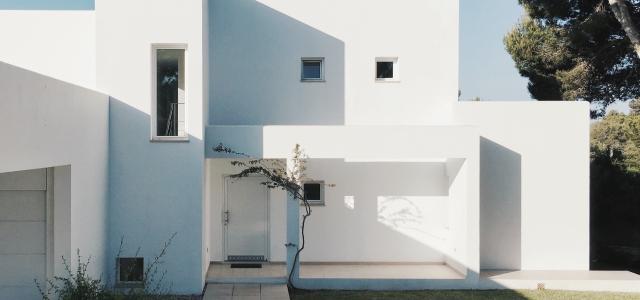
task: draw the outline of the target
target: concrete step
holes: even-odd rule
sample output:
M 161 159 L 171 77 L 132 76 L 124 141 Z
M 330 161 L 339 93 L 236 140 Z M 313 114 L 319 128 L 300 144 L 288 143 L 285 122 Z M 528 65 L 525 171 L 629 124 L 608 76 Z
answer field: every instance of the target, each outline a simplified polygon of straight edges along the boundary
M 287 285 L 279 284 L 207 284 L 204 295 L 204 300 L 233 300 L 237 299 L 256 300 L 290 300 Z

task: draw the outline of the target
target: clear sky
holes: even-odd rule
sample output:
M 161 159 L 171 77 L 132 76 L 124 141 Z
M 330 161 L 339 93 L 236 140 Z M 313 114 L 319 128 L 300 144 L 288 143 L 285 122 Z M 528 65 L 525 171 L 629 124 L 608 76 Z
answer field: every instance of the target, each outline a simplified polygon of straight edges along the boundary
M 0 0 L 0 9 L 7 10 L 54 10 L 52 9 L 61 10 L 92 10 L 94 7 L 94 0 Z
M 530 100 L 531 97 L 527 89 L 527 79 L 520 76 L 511 58 L 504 48 L 503 39 L 506 33 L 510 31 L 523 15 L 524 11 L 518 4 L 517 0 L 460 0 L 460 73 L 459 82 L 462 95 L 460 99 L 465 100 L 478 97 L 484 100 Z
M 460 88 L 462 92 L 461 99 L 469 99 L 479 97 L 484 100 L 529 100 L 530 96 L 526 88 L 527 80 L 519 76 L 512 60 L 505 50 L 502 40 L 505 34 L 517 23 L 523 12 L 516 0 L 460 0 Z M 93 9 L 94 5 L 93 0 L 0 0 L 0 9 Z

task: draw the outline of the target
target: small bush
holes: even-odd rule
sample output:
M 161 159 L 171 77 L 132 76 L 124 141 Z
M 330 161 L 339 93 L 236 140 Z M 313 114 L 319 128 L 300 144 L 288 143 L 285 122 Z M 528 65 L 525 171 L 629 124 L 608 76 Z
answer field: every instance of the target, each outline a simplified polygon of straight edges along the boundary
M 37 288 L 44 300 L 58 299 L 65 300 L 75 300 L 92 299 L 101 300 L 114 299 L 113 295 L 102 282 L 102 278 L 96 279 L 91 278 L 87 273 L 87 269 L 92 257 L 89 257 L 83 262 L 79 249 L 77 252 L 77 267 L 74 272 L 66 258 L 62 257 L 67 277 L 55 276 L 53 280 L 48 280 L 43 288 L 37 280 L 34 280 Z
M 85 261 L 80 254 L 80 250 L 77 250 L 77 268 L 72 269 L 68 260 L 64 257 L 62 257 L 65 270 L 65 276 L 55 276 L 52 280 L 48 280 L 43 284 L 34 279 L 35 284 L 39 292 L 44 300 L 52 300 L 56 299 L 65 300 L 130 300 L 165 299 L 187 299 L 170 295 L 170 287 L 166 288 L 163 282 L 167 271 L 160 271 L 160 266 L 164 263 L 163 258 L 166 254 L 169 247 L 176 234 L 175 232 L 164 244 L 160 252 L 145 266 L 143 280 L 139 287 L 131 287 L 123 289 L 119 289 L 115 286 L 110 290 L 100 277 L 96 279 L 87 274 L 88 267 L 91 262 L 90 255 Z M 124 237 L 121 241 L 119 250 L 116 259 L 121 257 L 124 241 Z M 139 247 L 135 254 L 137 255 L 141 249 Z

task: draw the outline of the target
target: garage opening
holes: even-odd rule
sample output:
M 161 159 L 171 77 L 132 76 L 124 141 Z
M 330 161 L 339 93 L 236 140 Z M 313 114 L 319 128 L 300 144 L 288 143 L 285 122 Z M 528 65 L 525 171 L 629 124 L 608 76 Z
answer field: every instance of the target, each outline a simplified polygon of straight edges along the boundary
M 54 193 L 54 168 L 44 168 L 31 170 L 5 173 L 0 173 L 0 271 L 0 299 L 40 299 L 41 297 L 34 283 L 34 279 L 42 284 L 54 275 L 54 255 L 64 255 L 68 251 L 62 242 L 54 246 L 60 249 L 55 252 L 53 243 L 54 233 L 53 219 L 54 213 L 53 203 Z M 61 241 L 66 240 L 63 222 L 55 227 L 59 227 Z M 62 174 L 70 175 L 70 167 L 60 167 L 58 171 Z M 59 210 L 63 211 L 67 207 L 63 204 L 69 201 L 61 201 Z M 59 188 L 62 194 L 69 191 L 69 186 Z M 69 182 L 62 179 L 61 184 Z

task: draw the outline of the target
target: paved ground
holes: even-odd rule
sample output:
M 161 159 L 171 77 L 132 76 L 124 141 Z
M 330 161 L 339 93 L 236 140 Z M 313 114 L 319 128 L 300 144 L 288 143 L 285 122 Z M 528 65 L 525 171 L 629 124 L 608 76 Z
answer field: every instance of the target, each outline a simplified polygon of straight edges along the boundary
M 636 300 L 640 299 L 640 294 L 622 293 L 575 292 L 567 291 L 533 290 L 494 290 L 484 291 L 472 290 L 464 291 L 460 290 L 444 291 L 394 291 L 384 292 L 362 291 L 307 291 L 295 290 L 290 299 L 297 300 L 400 300 L 434 299 L 441 300 Z
M 289 300 L 289 294 L 286 285 L 251 284 L 208 284 L 205 293 L 203 300 L 241 300 L 239 299 L 248 300 Z

